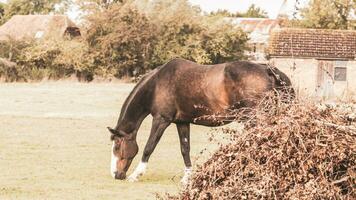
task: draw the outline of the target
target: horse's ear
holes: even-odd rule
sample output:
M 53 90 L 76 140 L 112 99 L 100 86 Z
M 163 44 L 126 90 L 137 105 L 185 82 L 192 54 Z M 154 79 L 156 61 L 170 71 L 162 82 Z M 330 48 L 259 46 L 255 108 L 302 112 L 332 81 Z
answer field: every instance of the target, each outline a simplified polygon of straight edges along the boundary
M 107 128 L 111 134 L 112 134 L 119 137 L 123 137 L 126 135 L 121 132 L 117 130 L 110 128 L 112 127 L 107 127 Z

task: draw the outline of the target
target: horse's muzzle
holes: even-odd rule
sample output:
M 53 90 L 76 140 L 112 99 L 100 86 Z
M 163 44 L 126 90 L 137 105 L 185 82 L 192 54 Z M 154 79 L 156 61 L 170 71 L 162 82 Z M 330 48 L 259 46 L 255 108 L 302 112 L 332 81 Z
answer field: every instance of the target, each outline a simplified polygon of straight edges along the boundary
M 115 172 L 115 179 L 122 180 L 124 180 L 126 177 L 126 173 L 122 172 Z

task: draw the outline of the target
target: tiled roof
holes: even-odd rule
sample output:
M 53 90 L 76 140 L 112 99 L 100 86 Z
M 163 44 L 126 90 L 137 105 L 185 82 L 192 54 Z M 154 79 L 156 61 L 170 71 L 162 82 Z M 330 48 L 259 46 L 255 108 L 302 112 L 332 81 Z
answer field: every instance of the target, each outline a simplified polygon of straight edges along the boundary
M 296 29 L 286 28 L 284 29 L 280 29 L 272 32 L 270 39 L 269 50 L 269 55 L 272 57 L 277 57 L 281 56 L 286 57 L 301 57 L 324 58 L 356 59 L 356 31 L 343 30 L 309 29 Z

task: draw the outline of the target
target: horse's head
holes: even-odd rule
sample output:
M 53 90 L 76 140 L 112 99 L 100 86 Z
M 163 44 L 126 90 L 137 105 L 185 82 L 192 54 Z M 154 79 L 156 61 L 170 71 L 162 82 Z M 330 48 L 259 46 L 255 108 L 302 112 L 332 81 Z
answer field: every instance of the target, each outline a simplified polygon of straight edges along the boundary
M 287 102 L 291 100 L 295 99 L 296 95 L 295 91 L 292 85 L 292 83 L 289 77 L 284 73 L 277 68 L 275 67 L 269 67 L 268 70 L 269 68 L 268 74 L 273 77 L 275 85 L 275 89 L 280 92 L 280 93 L 282 100 Z
M 138 152 L 138 147 L 137 143 L 133 134 L 127 134 L 121 131 L 115 130 L 109 127 L 108 128 L 109 132 L 110 130 L 111 135 L 111 139 L 113 142 L 112 148 L 111 165 L 111 173 L 114 178 L 122 180 L 126 178 L 126 173 L 133 159 L 136 155 Z

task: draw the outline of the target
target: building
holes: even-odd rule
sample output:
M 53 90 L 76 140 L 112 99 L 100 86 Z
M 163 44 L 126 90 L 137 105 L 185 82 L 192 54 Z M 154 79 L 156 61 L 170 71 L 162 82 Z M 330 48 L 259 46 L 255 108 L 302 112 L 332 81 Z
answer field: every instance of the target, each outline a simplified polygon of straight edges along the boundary
M 11 38 L 15 40 L 30 39 L 37 39 L 49 37 L 62 37 L 66 36 L 75 37 L 80 36 L 80 30 L 67 16 L 63 15 L 15 15 L 8 21 L 0 27 L 0 40 L 7 40 Z
M 248 34 L 249 38 L 248 45 L 250 47 L 249 51 L 245 52 L 249 60 L 262 63 L 267 63 L 268 61 L 266 57 L 266 54 L 268 50 L 270 36 L 273 31 L 282 28 L 281 25 L 285 19 L 291 17 L 291 13 L 295 13 L 295 6 L 296 2 L 289 0 L 283 0 L 278 13 L 276 19 L 260 18 L 227 18 L 224 20 L 231 20 L 232 23 L 239 27 Z
M 229 18 L 233 24 L 239 27 L 248 34 L 249 38 L 248 45 L 250 49 L 246 54 L 249 58 L 251 60 L 259 62 L 263 62 L 267 61 L 266 56 L 266 51 L 268 47 L 269 42 L 269 38 L 272 31 L 280 28 L 279 21 L 278 19 L 256 18 Z
M 305 94 L 326 99 L 331 98 L 338 98 L 345 97 L 356 94 L 356 31 L 340 30 L 308 29 L 286 29 L 275 30 L 271 35 L 269 50 L 270 64 L 275 66 L 285 72 L 290 76 L 295 87 L 301 94 Z

